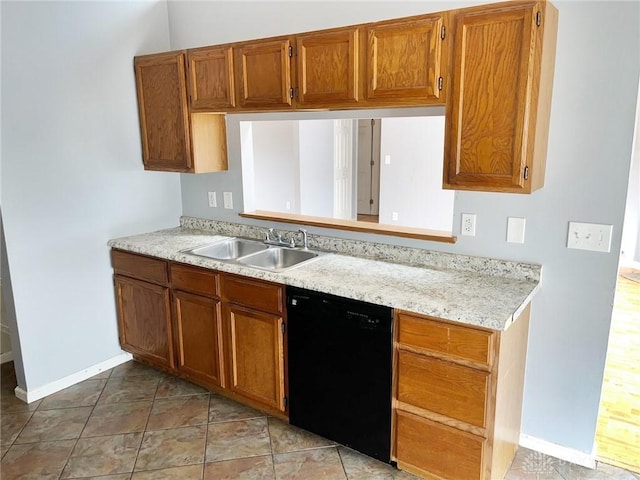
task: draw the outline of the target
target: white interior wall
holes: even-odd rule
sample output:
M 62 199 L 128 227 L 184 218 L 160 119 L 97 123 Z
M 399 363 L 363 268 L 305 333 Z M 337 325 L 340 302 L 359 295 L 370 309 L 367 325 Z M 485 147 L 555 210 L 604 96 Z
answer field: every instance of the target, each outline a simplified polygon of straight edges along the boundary
M 175 226 L 181 212 L 179 174 L 143 172 L 133 67 L 133 55 L 169 50 L 167 5 L 164 1 L 100 2 L 5 2 L 1 3 L 2 77 L 2 211 L 15 308 L 24 377 L 19 386 L 30 392 L 119 355 L 112 273 L 107 242 L 110 238 Z
M 633 147 L 629 178 L 628 190 L 624 220 L 621 248 L 621 263 L 623 264 L 640 268 L 640 96 L 639 96 L 636 109 L 636 115 Z
M 300 214 L 327 217 L 332 217 L 333 213 L 333 127 L 333 120 L 307 120 L 305 121 L 297 122 L 299 127 L 300 191 Z
M 444 138 L 444 117 L 433 116 L 414 118 L 390 118 L 382 119 L 380 156 L 380 223 L 402 225 L 436 230 L 453 231 L 454 191 L 442 189 Z M 398 215 L 398 220 L 394 221 L 392 215 L 395 211 Z M 385 163 L 385 156 L 390 156 L 390 164 Z
M 296 122 L 288 121 L 276 121 L 272 122 L 252 122 L 253 146 L 254 203 L 258 209 L 270 211 L 285 211 L 289 201 L 291 213 L 297 213 L 299 202 L 296 193 L 297 176 L 298 168 L 297 127 Z
M 533 303 L 524 400 L 523 431 L 526 435 L 581 452 L 592 452 L 615 284 L 631 153 L 640 61 L 638 56 L 640 3 L 636 2 L 554 1 L 559 10 L 559 30 L 545 187 L 531 195 L 457 192 L 454 213 L 454 234 L 459 234 L 460 212 L 477 214 L 477 236 L 460 238 L 452 245 L 308 227 L 309 231 L 347 238 L 358 238 L 443 251 L 539 263 L 544 266 L 542 287 Z M 169 2 L 171 47 L 177 49 L 284 34 L 455 8 L 484 2 L 387 1 L 362 3 L 355 1 L 327 2 L 309 1 L 287 2 L 184 2 Z M 241 192 L 239 133 L 231 120 L 229 131 L 230 172 L 219 175 L 182 177 L 183 214 L 240 222 L 236 212 L 205 208 L 202 191 L 222 183 L 235 192 Z M 612 253 L 569 250 L 565 247 L 569 220 L 613 224 Z M 507 216 L 525 217 L 527 224 L 525 244 L 506 243 Z M 256 225 L 270 225 L 255 220 Z

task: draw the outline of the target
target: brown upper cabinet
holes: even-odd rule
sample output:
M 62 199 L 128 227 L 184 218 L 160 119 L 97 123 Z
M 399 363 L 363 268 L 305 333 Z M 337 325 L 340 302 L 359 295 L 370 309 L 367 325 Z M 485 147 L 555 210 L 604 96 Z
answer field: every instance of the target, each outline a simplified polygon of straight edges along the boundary
M 202 109 L 207 110 L 226 110 L 236 105 L 232 46 L 222 46 L 190 50 L 187 52 L 190 105 L 192 110 Z
M 506 192 L 529 193 L 543 186 L 546 157 L 551 95 L 555 58 L 555 48 L 557 29 L 557 9 L 548 2 L 532 2 L 461 10 L 455 17 L 453 49 L 452 87 L 447 109 L 447 122 L 445 136 L 444 184 L 445 188 Z
M 292 50 L 290 38 L 272 40 L 258 41 L 242 44 L 235 48 L 236 76 L 238 88 L 238 104 L 240 108 L 255 109 L 278 109 L 291 107 L 292 101 L 291 78 L 291 60 Z
M 226 133 L 225 116 L 208 113 L 190 113 L 188 108 L 185 57 L 184 52 L 171 52 L 137 57 L 134 59 L 144 166 L 146 170 L 156 170 L 193 173 L 227 170 Z
M 442 54 L 442 48 L 446 33 L 443 15 L 438 14 L 419 18 L 378 23 L 367 27 L 367 57 L 366 61 L 367 77 L 367 100 L 374 102 L 384 102 L 398 105 L 442 102 L 441 98 L 444 85 L 444 63 L 447 57 Z
M 359 63 L 359 38 L 360 28 L 347 28 L 326 32 L 319 32 L 296 36 L 297 77 L 296 98 L 298 104 L 302 106 L 336 105 L 354 103 L 358 101 Z

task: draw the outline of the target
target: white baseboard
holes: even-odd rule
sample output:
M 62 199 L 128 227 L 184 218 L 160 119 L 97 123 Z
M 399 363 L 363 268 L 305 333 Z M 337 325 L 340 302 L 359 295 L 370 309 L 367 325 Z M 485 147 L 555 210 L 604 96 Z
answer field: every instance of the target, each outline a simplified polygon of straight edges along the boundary
M 533 450 L 579 465 L 592 469 L 596 469 L 596 460 L 594 454 L 585 453 L 577 450 L 559 445 L 534 437 L 521 433 L 519 441 L 520 446 Z
M 10 352 L 7 352 L 0 354 L 0 364 L 3 364 L 9 362 L 13 360 L 13 356 L 12 351 L 8 351 Z
M 122 352 L 122 354 L 73 374 L 58 380 L 37 388 L 26 391 L 20 387 L 15 387 L 15 396 L 26 403 L 31 403 L 52 394 L 85 380 L 104 371 L 112 368 L 128 361 L 133 358 L 131 354 Z

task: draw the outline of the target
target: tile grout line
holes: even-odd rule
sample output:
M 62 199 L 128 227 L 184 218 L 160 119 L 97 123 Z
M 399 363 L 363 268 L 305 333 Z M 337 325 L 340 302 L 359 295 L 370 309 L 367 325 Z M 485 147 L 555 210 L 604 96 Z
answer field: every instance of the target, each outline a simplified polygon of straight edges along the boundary
M 158 381 L 156 385 L 148 415 L 147 414 L 147 419 L 143 428 L 140 443 L 138 446 L 135 459 L 133 463 L 132 469 L 130 473 L 130 478 L 133 478 L 138 461 L 141 448 L 145 438 L 150 417 L 157 398 L 157 394 L 162 378 L 158 376 Z
M 349 476 L 346 470 L 342 456 L 340 450 L 337 445 L 335 447 L 338 454 L 345 477 L 346 480 L 349 480 Z
M 204 455 L 203 456 L 202 471 L 201 478 L 204 479 L 204 474 L 206 466 L 207 460 L 207 448 L 208 444 L 209 426 L 209 420 L 211 404 L 211 399 L 212 397 L 210 393 L 207 398 L 209 398 L 207 406 L 207 410 L 205 430 Z
M 275 460 L 274 450 L 273 445 L 272 438 L 270 430 L 270 423 L 269 419 L 272 418 L 268 416 L 266 417 L 267 427 L 267 431 L 269 438 L 269 442 L 272 462 L 272 466 L 273 478 L 276 479 Z
M 105 389 L 108 382 L 109 378 L 111 378 L 111 372 L 105 381 L 105 382 L 96 401 L 92 407 L 90 412 L 81 431 L 79 432 L 78 436 L 75 440 L 73 447 L 70 451 L 60 472 L 58 479 L 62 479 L 64 472 L 68 465 L 71 457 L 89 421 Z M 37 407 L 36 412 L 42 406 L 46 397 L 42 401 Z

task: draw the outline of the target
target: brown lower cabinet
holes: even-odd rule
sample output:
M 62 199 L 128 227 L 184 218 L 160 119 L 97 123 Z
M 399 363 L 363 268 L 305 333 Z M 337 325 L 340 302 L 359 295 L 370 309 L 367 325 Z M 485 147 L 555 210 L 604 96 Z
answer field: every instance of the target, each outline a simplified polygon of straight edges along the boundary
M 283 287 L 272 283 L 225 274 L 202 268 L 169 262 L 150 257 L 112 249 L 112 260 L 121 346 L 138 360 L 160 367 L 165 370 L 276 416 L 286 419 L 285 343 Z
M 503 478 L 518 447 L 529 318 L 529 306 L 506 331 L 499 332 L 396 310 L 392 457 L 401 469 L 429 479 L 495 480 Z M 112 257 L 121 347 L 141 360 L 283 419 L 287 419 L 286 318 L 283 286 L 272 283 L 112 249 Z
M 394 407 L 395 433 L 395 457 L 399 468 L 429 479 L 466 480 L 491 480 L 503 478 L 518 448 L 529 319 L 529 306 L 506 331 L 500 332 L 471 327 L 401 311 L 396 312 L 396 377 Z

